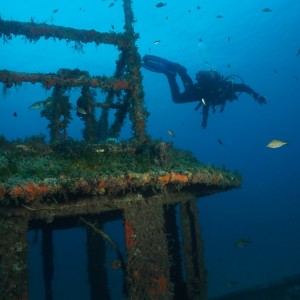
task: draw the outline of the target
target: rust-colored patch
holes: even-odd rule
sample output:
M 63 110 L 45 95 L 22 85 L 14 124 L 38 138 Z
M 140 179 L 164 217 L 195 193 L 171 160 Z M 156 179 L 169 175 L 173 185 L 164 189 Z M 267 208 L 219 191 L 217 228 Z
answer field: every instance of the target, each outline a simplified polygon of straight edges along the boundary
M 170 183 L 171 182 L 177 181 L 183 183 L 187 183 L 189 180 L 188 176 L 186 175 L 181 174 L 172 172 L 171 175 Z
M 98 183 L 98 187 L 99 189 L 104 188 L 107 186 L 107 182 L 102 181 Z
M 153 288 L 148 292 L 152 295 L 156 295 L 166 293 L 168 290 L 169 286 L 167 278 L 165 276 L 161 275 L 158 279 L 155 280 L 157 284 L 157 288 L 155 289 Z
M 171 174 L 168 173 L 168 174 L 163 175 L 158 178 L 160 183 L 163 185 L 165 185 L 169 183 L 171 178 Z
M 131 225 L 126 219 L 124 225 L 125 229 L 125 239 L 126 247 L 127 249 L 131 249 L 135 247 L 136 245 L 135 235 L 135 231 Z
M 12 196 L 17 197 L 25 197 L 26 200 L 30 202 L 34 201 L 36 198 L 40 197 L 45 194 L 45 193 L 48 189 L 48 187 L 47 185 L 43 185 L 39 186 L 34 183 L 30 182 L 23 183 L 25 184 L 21 186 L 17 185 L 13 188 L 9 194 Z
M 17 197 L 22 196 L 24 195 L 24 191 L 20 186 L 16 185 L 11 191 L 9 194 L 12 196 Z

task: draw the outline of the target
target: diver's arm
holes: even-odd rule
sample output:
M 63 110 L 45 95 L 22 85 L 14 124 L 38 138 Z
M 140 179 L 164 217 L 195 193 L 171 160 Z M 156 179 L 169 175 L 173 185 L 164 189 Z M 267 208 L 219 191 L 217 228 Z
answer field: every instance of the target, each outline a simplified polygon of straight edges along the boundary
M 258 103 L 262 104 L 266 104 L 266 98 L 260 95 L 251 88 L 248 86 L 244 84 L 233 84 L 234 93 L 235 92 L 244 92 L 248 94 L 254 98 Z

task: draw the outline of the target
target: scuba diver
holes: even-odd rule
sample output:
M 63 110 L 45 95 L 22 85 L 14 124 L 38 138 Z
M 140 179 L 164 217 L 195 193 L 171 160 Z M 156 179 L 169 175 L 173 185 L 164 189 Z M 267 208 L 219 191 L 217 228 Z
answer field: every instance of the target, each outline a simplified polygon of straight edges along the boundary
M 237 75 L 233 75 L 225 77 L 218 72 L 212 70 L 208 71 L 199 71 L 196 75 L 196 81 L 195 85 L 187 72 L 186 68 L 177 63 L 171 62 L 165 59 L 151 55 L 145 55 L 142 59 L 142 66 L 148 70 L 166 75 L 170 86 L 173 102 L 178 103 L 186 103 L 199 101 L 199 104 L 195 108 L 197 111 L 202 105 L 202 128 L 206 127 L 207 123 L 209 108 L 212 107 L 212 111 L 215 112 L 215 106 L 220 105 L 221 107 L 220 112 L 223 112 L 226 102 L 236 100 L 243 91 L 251 96 L 260 104 L 266 104 L 266 99 L 244 83 L 241 77 Z M 176 78 L 177 73 L 183 82 L 184 90 L 181 94 Z M 241 83 L 234 83 L 233 80 L 236 76 L 241 79 Z

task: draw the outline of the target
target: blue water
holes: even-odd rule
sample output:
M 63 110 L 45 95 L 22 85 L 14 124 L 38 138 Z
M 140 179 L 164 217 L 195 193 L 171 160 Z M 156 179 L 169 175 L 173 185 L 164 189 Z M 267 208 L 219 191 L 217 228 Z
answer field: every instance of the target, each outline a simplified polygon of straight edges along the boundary
M 150 54 L 157 55 L 184 65 L 193 79 L 198 70 L 208 70 L 207 62 L 216 70 L 225 75 L 237 74 L 243 77 L 245 83 L 267 98 L 267 105 L 261 106 L 246 94 L 242 94 L 237 101 L 227 104 L 223 113 L 210 113 L 206 130 L 201 128 L 201 110 L 194 111 L 195 104 L 173 104 L 165 76 L 142 69 L 146 106 L 150 113 L 148 121 L 148 131 L 152 138 L 173 141 L 175 146 L 190 150 L 202 162 L 239 170 L 243 177 L 243 185 L 240 189 L 198 199 L 199 215 L 205 247 L 206 266 L 208 271 L 209 295 L 215 296 L 280 279 L 283 277 L 300 273 L 300 192 L 298 187 L 300 166 L 300 141 L 299 137 L 300 119 L 300 56 L 296 56 L 300 47 L 300 2 L 296 0 L 276 0 L 270 1 L 248 0 L 190 0 L 186 1 L 170 0 L 165 7 L 156 8 L 154 0 L 140 1 L 134 0 L 133 5 L 136 22 L 134 26 L 140 37 L 137 43 L 141 55 Z M 41 40 L 33 44 L 19 36 L 0 46 L 0 69 L 23 72 L 55 72 L 60 68 L 77 68 L 89 71 L 91 75 L 113 75 L 118 50 L 111 46 L 84 45 L 83 53 L 75 50 L 71 42 L 68 46 L 65 41 Z M 8 20 L 46 22 L 50 24 L 102 31 L 122 31 L 124 20 L 121 0 L 116 0 L 114 7 L 108 8 L 112 1 L 92 0 L 81 1 L 1 0 L 1 19 Z M 13 139 L 43 133 L 47 134 L 47 122 L 40 118 L 38 111 L 29 110 L 28 105 L 51 96 L 51 91 L 46 91 L 39 85 L 25 84 L 0 95 L 1 118 L 0 123 L 0 133 L 9 139 Z M 72 137 L 80 139 L 83 125 L 75 113 L 69 132 Z M 277 150 L 264 147 L 272 139 L 288 140 L 290 144 Z M 240 238 L 249 238 L 253 242 L 249 247 L 237 248 L 233 242 Z M 86 258 L 79 254 L 75 274 L 84 273 Z M 80 251 L 84 251 L 85 239 L 80 229 L 76 236 L 69 232 L 68 239 L 74 242 L 80 239 L 83 245 Z M 59 268 L 55 274 L 55 296 L 63 295 L 63 289 L 69 286 L 59 287 Z M 32 270 L 39 265 L 38 250 L 33 247 L 31 253 Z M 127 121 L 120 139 L 131 137 L 130 125 Z M 84 279 L 75 285 L 79 290 L 87 290 L 87 274 Z M 71 93 L 71 101 L 75 103 L 81 92 L 75 88 Z M 65 249 L 55 251 L 55 259 L 59 259 Z M 173 130 L 177 138 L 172 138 L 167 134 L 168 129 Z M 84 299 L 78 291 L 71 299 Z M 234 287 L 228 287 L 227 281 L 238 281 Z M 102 101 L 105 95 L 98 92 L 97 101 Z M 262 12 L 265 7 L 270 8 L 272 12 Z M 218 139 L 222 139 L 223 145 L 218 144 Z M 54 236 L 59 240 L 61 232 Z M 32 294 L 31 299 L 40 299 Z M 224 18 L 215 18 L 220 14 Z

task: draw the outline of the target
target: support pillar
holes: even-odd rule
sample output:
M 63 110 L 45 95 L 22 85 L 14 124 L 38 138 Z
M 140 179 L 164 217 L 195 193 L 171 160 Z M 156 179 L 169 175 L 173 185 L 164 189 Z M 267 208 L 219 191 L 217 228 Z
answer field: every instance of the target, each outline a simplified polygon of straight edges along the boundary
M 185 261 L 185 265 L 187 280 L 187 285 L 188 299 L 192 299 L 207 300 L 207 280 L 206 271 L 204 265 L 204 247 L 203 242 L 201 238 L 200 225 L 198 219 L 198 213 L 197 206 L 195 201 L 190 201 L 185 203 L 181 204 L 180 214 L 181 220 L 183 240 L 183 253 Z
M 148 299 L 172 299 L 173 289 L 170 279 L 170 263 L 168 253 L 168 247 L 166 237 L 163 208 L 162 204 L 155 201 L 146 201 L 143 199 L 138 202 L 134 203 L 126 208 L 124 212 L 125 225 L 125 238 L 127 253 L 127 266 L 126 275 L 127 295 L 129 300 Z
M 12 217 L 8 215 L 0 215 L 0 292 L 0 299 L 28 299 L 28 279 L 27 256 L 28 249 L 27 238 L 27 230 L 28 222 L 26 218 L 18 217 Z
M 165 213 L 165 221 L 168 238 L 169 257 L 172 259 L 172 263 L 170 271 L 171 275 L 171 280 L 174 284 L 174 291 L 173 300 L 178 300 L 187 299 L 187 292 L 183 274 L 184 274 L 183 270 L 181 246 L 179 234 L 179 229 L 177 224 L 176 215 L 176 205 L 168 205 L 164 207 Z

